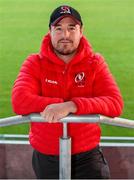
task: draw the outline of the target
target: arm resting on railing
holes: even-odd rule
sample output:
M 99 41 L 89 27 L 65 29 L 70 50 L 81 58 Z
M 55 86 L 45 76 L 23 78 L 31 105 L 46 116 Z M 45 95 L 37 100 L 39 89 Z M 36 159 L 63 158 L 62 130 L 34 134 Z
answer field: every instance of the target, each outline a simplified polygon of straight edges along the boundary
M 72 115 L 72 114 L 68 116 L 60 120 L 62 121 L 59 122 L 74 123 L 99 123 L 111 125 L 125 127 L 130 128 L 134 128 L 134 120 L 130 120 L 122 118 L 112 118 L 101 115 L 82 115 L 76 116 L 78 115 Z M 41 117 L 41 115 L 36 113 L 32 113 L 34 114 L 31 114 L 24 116 L 21 115 L 4 118 L 1 118 L 0 121 L 0 127 L 13 125 L 18 124 L 33 122 L 44 122 L 45 124 L 45 119 Z

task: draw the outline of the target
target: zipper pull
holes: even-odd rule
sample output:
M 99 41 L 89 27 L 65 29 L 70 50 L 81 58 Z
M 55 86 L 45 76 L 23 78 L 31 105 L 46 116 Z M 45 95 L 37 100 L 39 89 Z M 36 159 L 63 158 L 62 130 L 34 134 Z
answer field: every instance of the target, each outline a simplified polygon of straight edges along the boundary
M 65 67 L 63 71 L 62 72 L 64 75 L 66 73 L 67 69 L 67 65 L 65 65 Z

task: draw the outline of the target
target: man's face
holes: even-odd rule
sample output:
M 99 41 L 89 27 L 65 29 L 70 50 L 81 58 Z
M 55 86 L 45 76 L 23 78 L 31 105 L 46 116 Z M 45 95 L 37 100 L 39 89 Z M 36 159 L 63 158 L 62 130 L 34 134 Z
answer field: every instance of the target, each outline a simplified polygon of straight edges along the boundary
M 79 24 L 76 23 L 73 19 L 69 17 L 65 17 L 54 26 L 51 26 L 50 32 L 51 40 L 53 47 L 56 53 L 63 55 L 70 55 L 74 53 L 77 49 L 79 45 L 80 40 L 82 36 L 82 29 Z

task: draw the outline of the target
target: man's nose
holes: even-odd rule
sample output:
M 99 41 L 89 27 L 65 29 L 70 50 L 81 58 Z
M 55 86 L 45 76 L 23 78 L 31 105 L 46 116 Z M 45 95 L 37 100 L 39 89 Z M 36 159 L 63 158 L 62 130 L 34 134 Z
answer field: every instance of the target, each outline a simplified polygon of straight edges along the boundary
M 63 36 L 64 38 L 68 38 L 69 36 L 69 31 L 68 30 L 64 30 L 63 32 Z

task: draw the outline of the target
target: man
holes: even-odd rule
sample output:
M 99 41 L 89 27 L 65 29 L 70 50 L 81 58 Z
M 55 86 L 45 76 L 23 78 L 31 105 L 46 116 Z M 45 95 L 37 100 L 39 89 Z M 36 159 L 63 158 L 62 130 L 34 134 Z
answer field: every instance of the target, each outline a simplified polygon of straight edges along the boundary
M 13 88 L 12 97 L 13 110 L 18 114 L 40 113 L 47 123 L 31 123 L 30 136 L 30 143 L 34 149 L 33 158 L 33 167 L 37 178 L 51 179 L 55 179 L 59 178 L 59 156 L 59 138 L 62 134 L 62 124 L 59 120 L 71 113 L 79 115 L 84 114 L 100 114 L 112 117 L 118 116 L 121 114 L 123 106 L 123 101 L 116 83 L 110 72 L 106 63 L 101 55 L 93 52 L 91 47 L 87 40 L 83 35 L 83 23 L 79 12 L 70 6 L 60 6 L 54 10 L 50 17 L 49 26 L 49 33 L 44 38 L 41 46 L 41 50 L 39 54 L 34 54 L 28 57 L 22 66 L 19 74 Z M 103 178 L 109 178 L 109 169 L 106 161 L 99 146 L 100 138 L 100 128 L 98 124 L 82 123 L 78 124 L 70 123 L 68 128 L 68 132 L 72 139 L 72 178 L 76 179 Z

